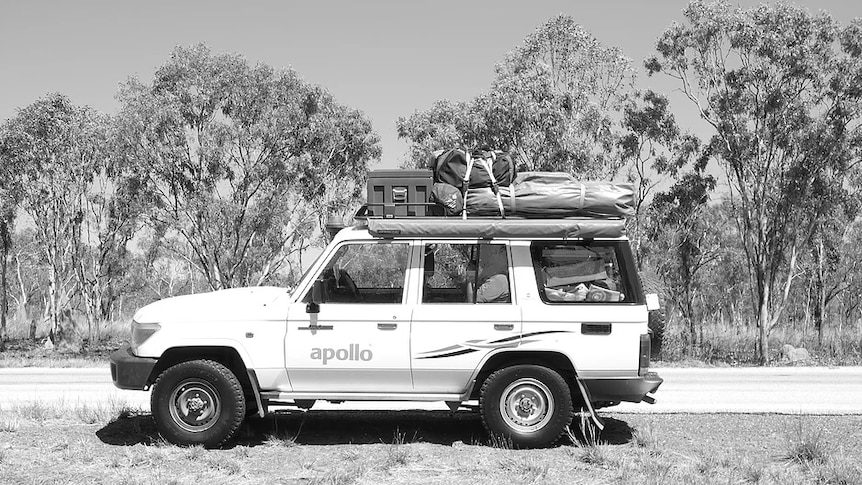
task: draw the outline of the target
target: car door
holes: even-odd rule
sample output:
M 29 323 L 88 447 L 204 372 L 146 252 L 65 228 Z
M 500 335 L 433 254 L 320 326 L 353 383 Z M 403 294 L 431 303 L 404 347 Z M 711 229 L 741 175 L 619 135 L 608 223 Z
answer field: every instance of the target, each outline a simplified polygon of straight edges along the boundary
M 415 391 L 423 393 L 459 393 L 465 390 L 475 369 L 489 354 L 518 345 L 521 331 L 521 316 L 519 308 L 514 304 L 514 283 L 511 277 L 508 246 L 504 243 L 449 241 L 424 241 L 422 247 L 422 286 L 412 320 L 411 356 Z
M 286 368 L 293 390 L 299 392 L 365 393 L 408 392 L 412 389 L 409 347 L 410 325 L 410 308 L 404 301 L 411 247 L 409 243 L 371 240 L 346 242 L 335 249 L 317 277 L 323 284 L 319 312 L 307 312 L 306 303 L 297 303 L 289 309 L 286 342 Z M 310 301 L 310 288 L 304 302 Z
M 530 290 L 538 290 L 538 297 L 524 304 L 524 333 L 530 335 L 545 335 L 524 347 L 532 350 L 560 349 L 571 356 L 580 377 L 584 379 L 638 375 L 641 339 L 646 332 L 646 308 L 639 300 L 634 261 L 627 241 L 574 240 L 570 241 L 533 241 L 529 248 L 537 284 Z

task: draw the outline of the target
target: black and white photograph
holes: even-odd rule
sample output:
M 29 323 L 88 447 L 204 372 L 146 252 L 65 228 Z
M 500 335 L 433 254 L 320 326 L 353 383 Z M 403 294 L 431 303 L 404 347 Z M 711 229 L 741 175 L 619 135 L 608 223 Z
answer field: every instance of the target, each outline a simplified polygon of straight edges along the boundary
M 0 0 L 0 484 L 327 484 L 777 484 L 862 485 L 862 3 L 848 0 L 490 1 L 213 1 Z

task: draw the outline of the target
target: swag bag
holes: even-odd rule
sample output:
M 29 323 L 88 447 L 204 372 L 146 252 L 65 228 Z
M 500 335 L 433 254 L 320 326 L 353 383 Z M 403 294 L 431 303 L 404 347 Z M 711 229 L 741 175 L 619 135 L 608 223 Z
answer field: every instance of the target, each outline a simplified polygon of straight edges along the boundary
M 446 183 L 463 191 L 469 188 L 489 188 L 495 185 L 506 186 L 511 184 L 515 176 L 515 169 L 513 160 L 510 154 L 496 150 L 475 150 L 470 153 L 470 163 L 465 151 L 460 149 L 434 151 L 428 165 L 434 174 L 434 181 L 438 183 Z M 469 180 L 465 187 L 465 179 Z
M 602 181 L 577 181 L 570 174 L 555 172 L 524 172 L 517 175 L 511 187 L 500 187 L 498 194 L 487 188 L 472 188 L 467 191 L 465 199 L 465 208 L 471 215 L 484 216 L 493 216 L 510 215 L 531 218 L 594 217 L 630 217 L 634 215 L 634 189 L 631 184 Z

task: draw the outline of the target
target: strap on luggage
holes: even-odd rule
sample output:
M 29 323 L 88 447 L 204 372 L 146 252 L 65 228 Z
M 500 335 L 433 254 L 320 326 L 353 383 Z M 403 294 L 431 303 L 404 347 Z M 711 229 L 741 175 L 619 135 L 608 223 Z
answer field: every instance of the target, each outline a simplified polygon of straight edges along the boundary
M 474 162 L 471 156 L 470 150 L 465 149 L 466 165 L 464 180 L 462 186 L 462 195 L 464 202 L 464 207 L 462 211 L 462 219 L 467 219 L 467 206 L 467 196 L 469 187 L 469 183 L 470 177 Z
M 581 183 L 580 184 L 580 198 L 578 208 L 582 210 L 584 207 L 585 199 L 585 195 L 586 189 L 585 184 Z
M 495 154 L 492 150 L 490 159 L 486 158 L 481 159 L 482 165 L 488 173 L 492 186 L 492 190 L 495 195 L 501 217 L 505 218 L 505 211 L 502 200 L 502 197 L 500 193 L 498 183 L 493 174 L 493 162 L 497 159 Z

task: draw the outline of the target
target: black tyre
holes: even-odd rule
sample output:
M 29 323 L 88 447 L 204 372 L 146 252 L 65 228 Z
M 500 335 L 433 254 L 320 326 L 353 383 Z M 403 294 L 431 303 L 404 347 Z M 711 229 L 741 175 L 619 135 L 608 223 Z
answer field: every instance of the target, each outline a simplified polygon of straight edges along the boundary
M 246 414 L 246 405 L 242 387 L 235 375 L 226 367 L 218 362 L 206 360 L 196 360 L 178 364 L 169 368 L 162 373 L 154 384 L 151 397 L 151 409 L 157 428 L 163 437 L 170 442 L 179 445 L 202 445 L 209 448 L 219 446 L 232 437 L 240 426 Z
M 533 365 L 517 365 L 496 371 L 487 378 L 482 387 L 480 397 L 480 409 L 484 425 L 491 434 L 509 441 L 516 447 L 532 448 L 549 446 L 557 441 L 571 423 L 573 415 L 571 391 L 564 379 L 555 371 L 544 367 Z

